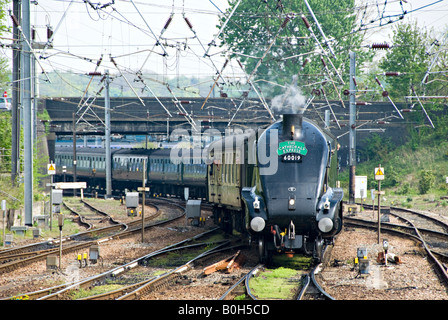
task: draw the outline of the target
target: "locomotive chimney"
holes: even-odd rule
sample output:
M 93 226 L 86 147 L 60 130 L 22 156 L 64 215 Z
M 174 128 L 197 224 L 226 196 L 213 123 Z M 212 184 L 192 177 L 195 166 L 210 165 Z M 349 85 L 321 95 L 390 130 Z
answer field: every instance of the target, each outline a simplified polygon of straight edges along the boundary
M 283 138 L 286 139 L 295 140 L 299 140 L 302 136 L 302 122 L 303 118 L 302 114 L 283 114 Z

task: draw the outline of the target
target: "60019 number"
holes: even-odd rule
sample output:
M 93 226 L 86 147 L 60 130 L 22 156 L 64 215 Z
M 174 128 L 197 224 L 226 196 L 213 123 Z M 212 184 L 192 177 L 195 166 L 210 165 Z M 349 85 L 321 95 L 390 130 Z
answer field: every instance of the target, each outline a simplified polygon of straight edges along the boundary
M 298 154 L 285 154 L 281 156 L 283 162 L 301 162 L 302 160 L 302 156 Z

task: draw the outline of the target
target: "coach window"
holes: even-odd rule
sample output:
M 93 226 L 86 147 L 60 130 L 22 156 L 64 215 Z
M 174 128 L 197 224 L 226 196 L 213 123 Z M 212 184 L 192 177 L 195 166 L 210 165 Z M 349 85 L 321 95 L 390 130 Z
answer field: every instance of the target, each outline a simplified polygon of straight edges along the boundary
M 234 182 L 234 178 L 233 180 L 234 175 L 233 174 L 234 164 L 229 164 L 229 181 L 232 185 Z

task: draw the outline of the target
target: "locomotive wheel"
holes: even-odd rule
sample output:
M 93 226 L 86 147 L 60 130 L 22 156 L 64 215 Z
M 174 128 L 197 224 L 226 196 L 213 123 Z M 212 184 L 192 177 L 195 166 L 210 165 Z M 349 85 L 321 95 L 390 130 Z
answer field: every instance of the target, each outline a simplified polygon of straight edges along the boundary
M 266 238 L 263 236 L 258 239 L 258 250 L 259 262 L 265 264 L 270 264 L 272 260 L 272 256 L 273 252 L 269 250 L 268 251 L 268 246 L 266 244 Z
M 322 259 L 323 255 L 323 239 L 319 238 L 318 237 L 315 241 L 315 249 L 314 247 L 313 257 L 317 263 L 320 263 Z

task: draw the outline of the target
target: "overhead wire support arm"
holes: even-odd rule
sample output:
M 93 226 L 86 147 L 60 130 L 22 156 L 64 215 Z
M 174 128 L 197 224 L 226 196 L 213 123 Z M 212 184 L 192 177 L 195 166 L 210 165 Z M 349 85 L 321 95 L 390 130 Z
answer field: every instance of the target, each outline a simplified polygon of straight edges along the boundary
M 133 0 L 130 0 L 133 5 L 140 16 L 143 20 L 147 27 L 153 35 L 156 40 L 156 45 L 160 45 L 164 53 L 164 56 L 168 56 L 168 54 L 166 50 L 159 40 L 158 39 L 145 19 L 135 4 Z
M 14 15 L 11 15 L 11 17 L 18 30 L 19 30 L 24 40 L 28 46 L 29 50 L 29 51 L 33 56 L 35 60 L 39 65 L 42 71 L 45 75 L 48 82 L 51 83 L 52 83 L 46 72 L 40 62 L 36 54 L 32 48 L 32 46 L 29 40 L 24 33 L 22 28 L 19 23 L 17 19 Z
M 257 64 L 254 69 L 251 73 L 248 78 L 248 81 L 250 81 L 256 72 L 266 56 L 274 44 L 277 38 L 286 26 L 287 24 L 291 19 L 291 17 L 289 16 L 287 16 L 282 24 L 279 29 L 277 33 L 274 37 L 262 56 L 257 63 Z
M 204 102 L 201 107 L 201 111 L 202 110 L 204 106 L 207 102 L 219 79 L 222 78 L 222 73 L 227 65 L 229 61 L 227 58 L 222 68 L 221 67 L 221 71 L 217 71 L 218 73 L 218 75 L 215 80 L 212 87 L 207 96 Z
M 208 56 L 209 50 L 210 50 L 212 45 L 216 45 L 216 40 L 223 31 L 227 24 L 230 20 L 236 10 L 241 2 L 241 0 L 239 0 L 237 4 L 234 7 L 219 31 L 215 36 L 213 40 L 208 44 L 208 48 L 204 54 L 204 57 Z
M 321 54 L 321 61 L 325 69 L 336 92 L 341 103 L 344 109 L 345 107 L 345 105 L 343 100 L 338 89 L 337 88 L 335 82 L 332 77 L 330 72 L 326 64 L 324 59 L 323 58 Z M 330 61 L 331 63 L 331 60 Z M 333 67 L 334 69 L 334 66 Z
M 398 113 L 401 118 L 401 119 L 405 119 L 404 118 L 399 110 L 390 97 L 382 84 L 376 76 L 375 79 L 375 80 L 378 84 L 383 90 L 383 96 L 386 96 L 391 103 L 393 105 L 395 109 Z
M 42 58 L 45 52 L 52 43 L 55 35 L 65 18 L 70 8 L 74 1 L 75 0 L 71 0 L 68 6 L 65 10 L 59 22 L 51 36 L 47 41 L 44 48 L 43 49 L 40 53 L 40 58 Z
M 189 19 L 185 16 L 185 13 L 183 13 L 183 16 L 184 20 L 192 32 L 193 32 L 194 36 L 197 40 L 204 51 L 205 52 L 206 50 L 203 44 L 197 35 L 196 31 L 194 29 L 192 24 Z M 215 70 L 219 73 L 219 70 L 214 62 L 209 55 L 204 55 L 204 57 L 208 57 L 213 66 Z M 223 80 L 226 82 L 224 78 Z
M 139 100 L 144 107 L 145 105 L 145 103 L 144 102 L 137 93 L 133 87 L 129 82 L 122 72 L 113 58 L 114 57 L 110 57 L 110 59 L 111 61 L 119 72 L 122 77 L 123 77 L 125 81 L 128 85 L 135 95 Z
M 195 122 L 188 112 L 185 109 L 182 105 L 182 104 L 177 98 L 174 93 L 171 89 L 168 83 L 166 83 L 166 86 L 169 92 L 170 92 L 174 99 L 173 101 L 176 106 L 179 110 L 182 115 L 184 116 L 187 121 L 192 127 L 195 131 L 199 131 L 195 123 Z
M 339 129 L 341 129 L 341 127 L 337 118 L 332 107 L 331 106 L 331 105 L 325 92 L 323 86 L 322 85 L 320 91 L 321 91 L 324 97 L 331 112 Z
M 96 66 L 94 71 L 88 74 L 91 76 L 89 83 L 88 83 L 80 100 L 77 107 L 78 110 L 77 110 L 76 114 L 78 114 L 83 107 L 86 106 L 89 99 L 87 98 L 84 102 L 84 99 L 92 82 L 94 77 L 99 74 L 98 73 L 98 69 L 100 65 L 102 62 L 103 56 L 101 55 L 100 59 L 97 61 Z M 90 109 L 92 103 L 88 106 L 87 105 L 86 109 L 79 118 L 76 122 L 76 125 L 81 120 L 86 112 Z
M 201 107 L 201 111 L 202 110 L 209 97 L 215 86 L 219 86 L 218 80 L 221 78 L 225 84 L 228 84 L 228 82 L 222 75 L 222 73 L 228 62 L 228 59 L 224 64 L 224 65 L 220 71 L 213 60 L 210 55 L 206 54 L 208 55 L 204 55 L 204 57 L 207 57 L 210 61 L 213 67 L 218 75 L 214 82 L 214 83 L 205 101 Z M 197 40 L 203 49 L 205 52 L 206 50 L 193 27 L 192 23 L 190 21 L 185 15 L 185 12 L 183 15 L 184 20 L 192 32 L 193 32 L 194 36 Z M 236 108 L 236 104 L 233 99 L 233 98 L 230 98 L 231 101 Z
M 249 83 L 250 86 L 249 91 L 254 90 L 257 95 L 265 108 L 268 112 L 271 118 L 275 121 L 275 118 L 272 112 L 264 99 L 256 88 L 252 81 L 250 80 L 248 75 L 245 70 L 244 67 L 238 58 L 237 61 L 241 69 L 244 73 L 245 74 L 247 83 Z M 226 126 L 230 126 L 231 122 L 232 122 L 243 103 L 245 102 L 248 96 L 249 92 L 245 95 L 243 99 L 237 108 L 234 114 Z
M 137 76 L 139 79 L 139 81 L 141 81 L 145 87 L 146 88 L 150 91 L 159 103 L 164 109 L 168 114 L 171 118 L 172 116 L 172 115 L 169 111 L 159 99 L 151 89 L 144 81 L 140 72 L 139 73 L 138 71 Z
M 336 60 L 336 56 L 331 46 L 330 45 L 329 41 L 323 31 L 314 13 L 307 0 L 304 0 L 305 3 L 310 13 L 316 24 L 316 25 L 320 32 L 325 42 L 325 43 L 329 49 L 332 55 Z
M 431 70 L 438 59 L 438 57 L 441 51 L 440 50 L 435 53 L 433 58 L 423 78 L 421 82 L 421 84 L 425 84 L 428 76 L 429 76 Z M 444 47 L 445 44 L 447 39 L 448 39 L 448 33 L 447 31 L 443 40 L 442 44 L 439 44 L 437 40 L 436 40 L 432 43 L 430 48 L 429 51 L 431 51 L 434 46 L 439 46 Z M 430 52 L 427 52 L 428 55 L 430 55 Z
M 259 67 L 270 50 L 275 42 L 277 38 L 286 26 L 291 19 L 290 15 L 286 17 L 276 34 L 265 51 L 262 56 L 258 61 L 257 64 L 249 76 L 245 70 L 241 62 L 237 60 L 241 68 L 246 75 L 246 81 L 256 93 L 272 119 L 275 120 L 275 118 L 272 112 L 260 94 L 251 80 L 257 71 Z M 230 121 L 229 120 L 228 126 L 230 125 L 242 104 L 246 99 L 245 96 L 242 102 L 241 102 Z
M 418 101 L 424 112 L 432 127 L 432 128 L 436 128 L 435 127 L 431 119 L 426 111 L 417 94 L 415 91 L 414 87 L 415 86 L 411 85 L 411 88 Z
M 106 125 L 102 119 L 97 114 L 93 109 L 94 104 L 97 98 L 105 88 L 105 84 L 104 83 L 106 78 L 105 74 L 104 76 L 99 72 L 90 72 L 88 75 L 92 76 L 91 82 L 94 76 L 103 76 L 100 81 L 100 84 L 103 83 L 102 87 L 100 88 L 90 102 L 88 97 L 83 104 L 83 106 L 78 110 L 76 114 L 78 114 L 82 108 L 83 107 L 87 105 L 87 106 L 84 111 L 79 117 L 75 124 L 77 124 L 82 120 L 88 125 L 93 128 L 96 127 L 90 123 L 86 119 L 85 121 L 84 116 L 89 110 L 93 115 L 93 116 L 99 120 L 102 124 L 102 125 L 106 126 Z
M 141 71 L 146 64 L 152 52 L 156 52 L 154 51 L 153 51 L 155 46 L 159 44 L 162 36 L 164 34 L 168 27 L 170 25 L 174 15 L 173 11 L 170 15 L 170 16 L 166 22 L 159 36 L 156 41 L 156 44 L 153 45 L 152 49 L 149 49 L 150 52 L 148 54 L 145 60 L 139 70 Z M 162 56 L 167 56 L 167 54 L 163 54 Z M 159 54 L 161 53 L 156 53 Z
M 317 38 L 313 30 L 312 29 L 310 24 L 305 16 L 305 15 L 302 14 L 301 17 L 306 27 L 309 31 L 317 44 L 324 54 L 327 55 L 319 40 Z M 336 74 L 339 79 L 341 84 L 345 84 L 345 83 L 338 71 L 335 67 L 333 63 L 330 58 L 328 58 L 329 62 L 336 73 Z

